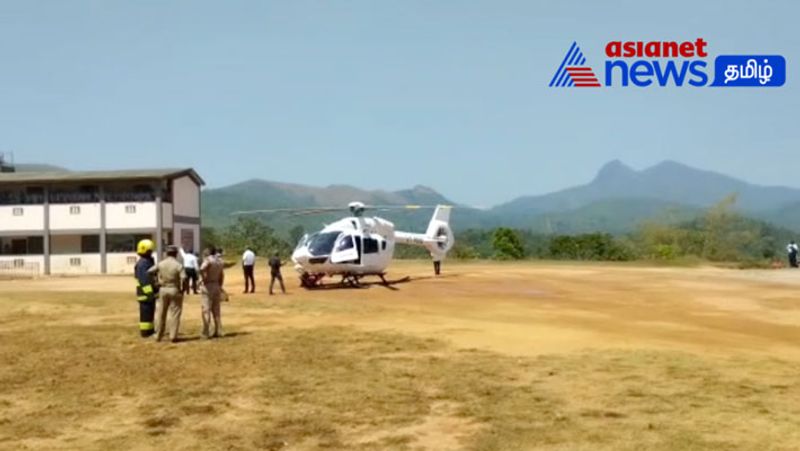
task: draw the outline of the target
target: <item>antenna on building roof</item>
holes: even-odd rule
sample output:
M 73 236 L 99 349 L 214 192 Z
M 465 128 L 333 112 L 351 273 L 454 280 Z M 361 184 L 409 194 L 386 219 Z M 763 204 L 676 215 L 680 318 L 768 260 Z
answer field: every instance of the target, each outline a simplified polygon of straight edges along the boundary
M 4 173 L 15 172 L 15 167 L 13 161 L 13 152 L 0 152 L 0 173 Z

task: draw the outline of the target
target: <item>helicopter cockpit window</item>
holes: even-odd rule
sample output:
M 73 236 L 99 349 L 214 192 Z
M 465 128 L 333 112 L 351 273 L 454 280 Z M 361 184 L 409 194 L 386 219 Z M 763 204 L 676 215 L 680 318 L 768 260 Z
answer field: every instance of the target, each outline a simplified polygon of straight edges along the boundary
M 341 232 L 326 232 L 324 233 L 319 233 L 309 237 L 308 248 L 309 254 L 313 256 L 323 256 L 330 255 L 333 249 L 335 243 Z
M 343 251 L 348 249 L 352 249 L 354 246 L 352 236 L 348 235 L 341 239 L 337 247 L 336 248 L 337 251 Z
M 303 247 L 317 235 L 316 232 L 315 234 L 309 235 L 310 234 L 305 234 L 301 237 L 296 245 L 295 250 L 296 250 Z

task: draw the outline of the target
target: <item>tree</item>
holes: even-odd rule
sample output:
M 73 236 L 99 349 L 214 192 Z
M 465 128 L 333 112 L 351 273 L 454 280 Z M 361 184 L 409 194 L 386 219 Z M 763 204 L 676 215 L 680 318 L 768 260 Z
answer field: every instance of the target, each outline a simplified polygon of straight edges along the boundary
M 265 255 L 276 252 L 282 255 L 287 255 L 290 249 L 289 244 L 275 236 L 273 229 L 262 222 L 258 219 L 250 217 L 239 217 L 235 223 L 225 229 L 221 238 L 221 246 L 233 252 L 239 252 L 249 246 L 256 254 Z
M 500 227 L 495 230 L 492 236 L 492 244 L 495 254 L 494 253 L 495 258 L 502 260 L 518 260 L 524 258 L 524 247 L 521 238 L 517 232 L 509 228 Z
M 301 225 L 297 225 L 292 227 L 289 232 L 289 236 L 290 244 L 296 245 L 299 241 L 305 234 L 305 228 Z
M 204 249 L 208 248 L 212 246 L 218 246 L 220 237 L 219 236 L 216 229 L 212 227 L 202 227 L 201 232 L 201 248 Z M 194 249 L 195 252 L 199 252 L 199 249 Z

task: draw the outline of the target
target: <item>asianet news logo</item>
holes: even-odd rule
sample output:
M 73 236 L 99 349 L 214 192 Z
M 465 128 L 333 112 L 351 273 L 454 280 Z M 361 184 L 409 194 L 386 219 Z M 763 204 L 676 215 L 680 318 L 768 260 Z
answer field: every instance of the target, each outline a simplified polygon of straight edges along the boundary
M 573 42 L 550 82 L 549 87 L 587 87 L 616 86 L 627 87 L 631 85 L 638 87 L 660 86 L 725 87 L 777 87 L 785 85 L 786 63 L 782 55 L 718 55 L 714 60 L 713 73 L 708 72 L 708 43 L 701 37 L 693 41 L 678 42 L 674 41 L 610 41 L 605 46 L 604 84 L 600 82 L 577 43 Z M 714 81 L 709 84 L 711 74 Z

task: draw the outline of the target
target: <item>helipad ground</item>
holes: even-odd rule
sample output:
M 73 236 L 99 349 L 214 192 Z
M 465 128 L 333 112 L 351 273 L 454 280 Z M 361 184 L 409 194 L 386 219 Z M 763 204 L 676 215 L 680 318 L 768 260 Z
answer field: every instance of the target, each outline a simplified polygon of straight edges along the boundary
M 137 339 L 137 309 L 131 277 L 82 277 L 0 282 L 0 449 L 186 449 L 487 449 L 800 449 L 800 272 L 636 267 L 627 265 L 447 263 L 443 277 L 433 278 L 429 262 L 396 264 L 391 277 L 412 276 L 413 281 L 390 289 L 375 285 L 365 289 L 301 291 L 288 273 L 290 295 L 268 297 L 262 269 L 258 294 L 243 296 L 239 270 L 228 270 L 232 301 L 223 307 L 227 338 L 209 341 L 199 339 L 199 298 L 187 297 L 183 320 L 183 342 L 174 345 Z

